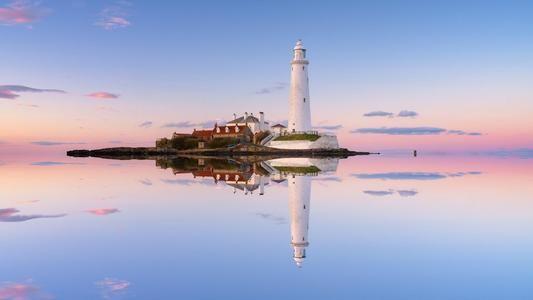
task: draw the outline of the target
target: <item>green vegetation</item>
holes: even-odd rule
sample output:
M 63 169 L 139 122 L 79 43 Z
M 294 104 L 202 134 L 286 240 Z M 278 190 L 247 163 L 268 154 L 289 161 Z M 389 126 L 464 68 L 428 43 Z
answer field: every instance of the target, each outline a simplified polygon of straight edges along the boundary
M 225 148 L 229 146 L 238 144 L 239 143 L 239 139 L 230 137 L 223 137 L 221 138 L 215 138 L 210 141 L 206 142 L 206 148 L 214 149 L 217 148 Z
M 167 138 L 163 138 L 156 141 L 156 147 L 159 148 L 170 148 L 180 150 L 185 150 L 194 149 L 198 147 L 198 139 L 194 137 L 177 137 L 169 139 Z
M 180 171 L 187 170 L 193 170 L 198 169 L 198 161 L 197 159 L 178 157 L 180 158 L 157 158 L 156 161 L 156 166 L 157 166 L 163 169 L 171 168 L 174 170 Z
M 274 139 L 274 141 L 295 141 L 302 140 L 311 141 L 315 141 L 320 138 L 320 136 L 316 134 L 310 134 L 304 133 L 306 134 L 296 134 L 282 135 Z
M 287 173 L 306 174 L 317 173 L 321 171 L 319 168 L 313 165 L 313 166 L 298 167 L 296 166 L 275 166 L 274 168 L 281 172 Z
M 194 149 L 198 147 L 198 139 L 193 137 L 175 137 L 177 138 L 173 138 L 169 141 L 171 142 L 171 147 L 178 150 L 185 150 Z

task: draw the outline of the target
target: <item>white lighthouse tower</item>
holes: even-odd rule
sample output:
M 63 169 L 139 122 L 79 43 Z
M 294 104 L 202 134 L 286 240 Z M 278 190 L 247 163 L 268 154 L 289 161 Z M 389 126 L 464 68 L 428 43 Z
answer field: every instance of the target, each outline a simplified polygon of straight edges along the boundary
M 291 81 L 290 88 L 289 111 L 288 132 L 309 131 L 312 129 L 311 121 L 310 106 L 309 91 L 308 68 L 309 62 L 306 58 L 306 51 L 301 40 L 298 40 L 294 49 L 293 59 L 291 62 Z
M 307 176 L 293 176 L 288 179 L 289 199 L 289 203 L 291 218 L 291 242 L 294 252 L 293 258 L 297 266 L 301 267 L 306 255 L 306 248 L 309 244 L 308 240 L 309 218 L 310 200 L 311 178 Z

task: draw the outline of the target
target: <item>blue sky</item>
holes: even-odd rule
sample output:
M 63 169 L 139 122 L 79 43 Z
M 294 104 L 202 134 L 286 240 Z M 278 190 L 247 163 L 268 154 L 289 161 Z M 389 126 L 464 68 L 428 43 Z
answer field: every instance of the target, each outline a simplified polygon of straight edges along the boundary
M 370 143 L 370 137 L 382 141 L 380 147 L 403 147 L 387 137 L 352 134 L 359 128 L 404 127 L 433 127 L 471 132 L 482 132 L 485 136 L 463 140 L 456 145 L 467 148 L 502 147 L 510 140 L 524 140 L 514 146 L 533 147 L 533 140 L 526 135 L 531 128 L 527 116 L 533 112 L 531 80 L 533 76 L 533 3 L 525 1 L 224 1 L 77 1 L 0 1 L 1 8 L 21 7 L 39 13 L 29 22 L 10 22 L 0 8 L 1 58 L 0 85 L 22 85 L 35 88 L 65 90 L 67 94 L 35 93 L 22 94 L 15 100 L 0 100 L 0 109 L 13 117 L 1 125 L 20 128 L 28 119 L 39 119 L 41 123 L 27 125 L 28 131 L 0 137 L 3 141 L 22 142 L 49 139 L 94 143 L 117 139 L 143 143 L 170 132 L 161 125 L 171 122 L 229 119 L 234 112 L 264 110 L 270 120 L 285 120 L 287 113 L 289 67 L 292 45 L 301 37 L 309 52 L 313 124 L 318 125 L 342 125 L 339 135 L 345 143 Z M 417 111 L 417 118 L 365 118 L 363 114 L 374 111 L 397 113 L 402 110 Z M 88 99 L 87 95 L 100 91 L 116 94 L 119 98 L 99 101 Z M 153 126 L 140 131 L 138 124 L 153 121 Z M 58 121 L 67 129 L 60 132 L 54 129 Z M 35 134 L 36 128 L 47 128 L 46 134 Z M 92 135 L 79 131 L 79 127 L 91 129 Z M 22 108 L 20 104 L 40 106 L 34 109 Z M 428 144 L 427 139 L 413 142 Z

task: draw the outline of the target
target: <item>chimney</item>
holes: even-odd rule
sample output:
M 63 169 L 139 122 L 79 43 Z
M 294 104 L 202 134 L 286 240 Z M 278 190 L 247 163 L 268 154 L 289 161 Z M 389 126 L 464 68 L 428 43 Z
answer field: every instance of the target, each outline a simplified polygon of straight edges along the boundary
M 259 112 L 260 116 L 260 129 L 261 131 L 265 131 L 266 129 L 264 117 L 264 113 L 263 112 Z
M 244 119 L 245 123 L 246 127 L 248 124 L 247 120 L 248 122 L 248 112 L 245 112 L 245 121 Z
M 237 117 L 236 113 L 233 114 L 234 120 L 238 118 Z
M 259 195 L 264 195 L 264 183 L 263 176 L 260 176 L 259 180 L 260 182 L 260 191 Z

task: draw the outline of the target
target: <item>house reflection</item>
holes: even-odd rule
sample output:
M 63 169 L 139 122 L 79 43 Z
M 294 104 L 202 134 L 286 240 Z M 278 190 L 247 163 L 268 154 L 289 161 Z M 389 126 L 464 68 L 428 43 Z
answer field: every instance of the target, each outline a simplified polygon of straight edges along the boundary
M 297 266 L 301 267 L 306 257 L 306 249 L 309 244 L 308 236 L 312 177 L 324 172 L 332 172 L 336 170 L 338 163 L 338 159 L 287 158 L 282 158 L 266 160 L 249 160 L 178 157 L 173 159 L 163 158 L 156 160 L 156 165 L 164 169 L 171 168 L 174 174 L 190 173 L 196 178 L 212 178 L 216 184 L 222 182 L 232 187 L 234 193 L 241 192 L 247 195 L 259 194 L 264 195 L 265 189 L 271 182 L 280 183 L 287 181 L 288 186 L 289 200 L 291 243 L 293 250 L 293 258 Z

